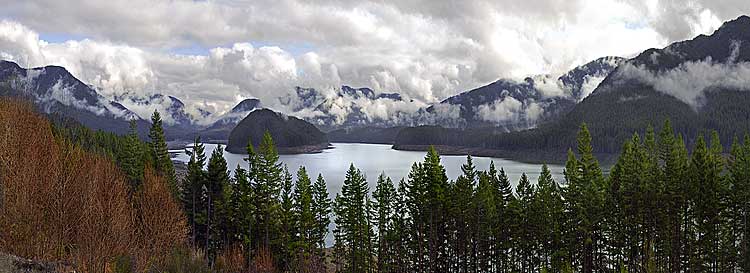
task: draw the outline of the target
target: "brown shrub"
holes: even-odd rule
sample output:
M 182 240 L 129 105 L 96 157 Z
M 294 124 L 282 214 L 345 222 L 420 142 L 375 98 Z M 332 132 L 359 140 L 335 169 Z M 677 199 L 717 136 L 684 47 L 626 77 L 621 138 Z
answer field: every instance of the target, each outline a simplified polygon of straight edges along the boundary
M 216 259 L 216 265 L 217 271 L 225 273 L 236 273 L 247 272 L 246 268 L 248 263 L 246 259 L 245 252 L 241 246 L 235 244 L 224 249 Z
M 180 205 L 173 197 L 165 178 L 156 175 L 151 169 L 147 167 L 144 177 L 143 190 L 137 194 L 135 203 L 137 207 L 139 255 L 137 259 L 139 268 L 144 268 L 156 266 L 169 255 L 172 250 L 185 244 L 187 236 L 187 224 Z
M 23 257 L 42 260 L 60 260 L 72 262 L 82 272 L 104 272 L 117 258 L 135 259 L 134 268 L 139 271 L 146 269 L 153 262 L 169 255 L 171 250 L 185 241 L 186 229 L 184 215 L 169 191 L 165 181 L 148 170 L 142 192 L 136 193 L 132 203 L 128 195 L 128 186 L 122 173 L 109 158 L 86 152 L 64 140 L 54 138 L 50 123 L 42 116 L 36 113 L 30 104 L 6 99 L 0 99 L 0 252 L 12 253 Z

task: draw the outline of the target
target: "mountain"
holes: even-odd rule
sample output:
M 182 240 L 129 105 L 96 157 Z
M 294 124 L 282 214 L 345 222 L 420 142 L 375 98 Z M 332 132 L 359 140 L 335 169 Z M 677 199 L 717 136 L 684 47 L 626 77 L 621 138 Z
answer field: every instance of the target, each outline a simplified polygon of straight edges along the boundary
M 64 68 L 57 66 L 50 66 L 26 69 L 11 61 L 0 61 L 0 96 L 11 96 L 29 100 L 41 111 L 47 114 L 53 114 L 65 118 L 71 118 L 90 128 L 122 134 L 127 133 L 130 119 L 136 119 L 139 130 L 143 136 L 147 130 L 149 123 L 138 116 L 120 103 L 109 101 L 99 94 L 96 90 L 77 79 Z
M 252 112 L 246 117 L 233 129 L 229 135 L 227 150 L 233 153 L 245 153 L 248 142 L 249 140 L 256 146 L 261 143 L 264 133 L 269 131 L 274 140 L 274 142 L 280 153 L 293 153 L 317 151 L 327 148 L 328 142 L 326 135 L 311 124 L 298 118 L 281 114 L 268 109 L 261 109 Z
M 162 119 L 166 138 L 170 140 L 177 139 L 186 138 L 185 136 L 197 131 L 205 126 L 201 125 L 201 120 L 208 118 L 211 114 L 203 109 L 198 108 L 198 116 L 189 113 L 184 103 L 179 99 L 173 96 L 165 95 L 158 93 L 148 95 L 142 95 L 126 94 L 114 97 L 115 101 L 124 108 L 132 110 L 140 117 L 144 119 L 149 120 L 155 109 L 158 110 Z
M 406 147 L 423 146 L 429 144 L 472 147 L 502 151 L 540 151 L 563 154 L 570 147 L 575 147 L 575 136 L 580 124 L 585 122 L 591 132 L 595 150 L 600 153 L 617 153 L 625 140 L 631 137 L 634 132 L 643 132 L 649 124 L 658 129 L 667 118 L 676 132 L 683 134 L 689 148 L 698 134 L 707 130 L 718 130 L 723 144 L 728 146 L 733 136 L 741 136 L 750 130 L 750 70 L 750 17 L 742 16 L 734 20 L 726 22 L 711 35 L 700 35 L 691 40 L 677 42 L 661 49 L 648 49 L 637 56 L 623 62 L 601 82 L 595 90 L 559 119 L 530 130 L 506 133 L 477 130 L 466 130 L 457 132 L 461 136 L 454 139 L 430 139 L 427 135 L 436 134 L 435 130 L 427 130 L 423 128 L 408 128 L 401 131 L 396 141 L 396 147 Z M 441 133 L 455 135 L 457 131 L 443 128 Z
M 201 136 L 202 139 L 206 141 L 220 141 L 227 140 L 231 131 L 249 114 L 253 111 L 261 107 L 261 102 L 257 99 L 254 98 L 250 99 L 246 99 L 237 104 L 228 112 L 221 116 L 209 126 L 196 133 Z
M 427 112 L 434 112 L 437 107 L 447 107 L 456 106 L 460 107 L 459 121 L 460 127 L 476 128 L 481 127 L 498 127 L 504 131 L 515 131 L 534 127 L 539 123 L 551 120 L 564 114 L 591 92 L 597 85 L 624 60 L 619 57 L 603 57 L 577 67 L 558 77 L 547 75 L 539 75 L 526 78 L 522 81 L 507 79 L 501 79 L 487 85 L 452 96 L 431 107 L 427 108 Z
M 140 109 L 138 115 L 145 119 L 150 117 L 154 110 L 159 110 L 160 114 L 165 125 L 174 126 L 192 126 L 195 122 L 196 118 L 186 112 L 185 106 L 183 102 L 177 98 L 172 96 L 167 96 L 157 93 L 146 96 L 142 96 L 127 94 L 119 96 L 115 96 L 114 100 L 118 103 L 129 109 Z
M 281 104 L 289 106 L 293 113 L 316 125 L 329 130 L 352 127 L 373 126 L 384 126 L 393 125 L 394 121 L 389 117 L 377 116 L 368 112 L 368 108 L 377 105 L 408 104 L 398 93 L 377 93 L 368 87 L 356 88 L 344 85 L 338 88 L 325 92 L 312 88 L 296 87 L 294 95 L 280 99 Z

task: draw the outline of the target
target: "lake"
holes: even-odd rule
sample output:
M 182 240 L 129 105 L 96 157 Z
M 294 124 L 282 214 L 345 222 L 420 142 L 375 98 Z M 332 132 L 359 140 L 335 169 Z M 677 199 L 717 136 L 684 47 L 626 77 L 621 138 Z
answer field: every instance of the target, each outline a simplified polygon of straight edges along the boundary
M 340 191 L 347 170 L 352 163 L 366 175 L 371 190 L 374 190 L 377 177 L 383 172 L 392 179 L 396 185 L 401 178 L 407 178 L 408 174 L 413 163 L 422 161 L 427 152 L 409 151 L 402 151 L 391 149 L 391 145 L 350 143 L 332 143 L 332 149 L 327 149 L 319 153 L 309 154 L 280 155 L 280 161 L 288 167 L 290 172 L 294 175 L 300 166 L 305 166 L 310 177 L 314 180 L 318 174 L 322 174 L 327 183 L 329 192 L 332 198 Z M 486 170 L 492 160 L 498 169 L 504 168 L 514 187 L 524 172 L 528 175 L 532 183 L 535 183 L 541 169 L 541 164 L 531 164 L 501 158 L 473 157 L 474 163 L 478 170 Z M 445 167 L 448 178 L 454 181 L 461 173 L 461 165 L 465 163 L 467 156 L 441 155 L 441 162 Z M 224 155 L 230 170 L 234 170 L 238 164 L 247 170 L 248 164 L 243 160 L 247 155 L 230 153 L 225 151 Z M 556 181 L 563 182 L 563 166 L 557 165 L 548 165 Z M 176 154 L 176 160 L 186 162 L 190 159 L 185 152 L 182 151 Z M 218 144 L 205 144 L 206 156 L 210 157 L 211 152 L 216 148 Z

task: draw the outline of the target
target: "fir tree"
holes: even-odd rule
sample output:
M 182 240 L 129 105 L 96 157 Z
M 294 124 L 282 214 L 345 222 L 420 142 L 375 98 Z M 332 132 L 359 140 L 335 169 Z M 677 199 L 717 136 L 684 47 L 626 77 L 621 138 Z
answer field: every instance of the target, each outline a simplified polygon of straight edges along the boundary
M 149 131 L 149 137 L 151 141 L 151 156 L 156 172 L 166 178 L 174 193 L 178 192 L 175 183 L 175 178 L 174 167 L 168 152 L 161 119 L 159 112 L 155 110 L 151 117 L 151 121 L 152 125 Z
M 455 252 L 452 262 L 455 267 L 454 271 L 465 272 L 469 271 L 470 266 L 472 245 L 471 243 L 472 227 L 475 220 L 473 216 L 474 209 L 472 207 L 472 201 L 477 179 L 477 172 L 471 156 L 467 156 L 467 162 L 461 166 L 462 173 L 456 180 L 452 187 L 451 202 L 452 204 L 451 209 L 452 227 L 451 229 L 453 241 L 451 247 Z
M 255 205 L 256 209 L 255 215 L 256 233 L 257 238 L 254 241 L 259 245 L 258 248 L 267 247 L 271 247 L 271 241 L 279 238 L 278 229 L 280 214 L 280 204 L 279 200 L 282 181 L 282 169 L 281 165 L 278 161 L 278 153 L 271 138 L 270 133 L 266 132 L 259 148 L 259 152 L 256 154 L 251 143 L 248 144 L 248 156 L 247 160 L 250 166 L 249 177 L 253 178 L 253 191 L 256 197 Z
M 216 253 L 224 246 L 228 239 L 227 236 L 231 223 L 229 220 L 230 212 L 228 201 L 231 194 L 229 190 L 229 174 L 226 161 L 223 155 L 223 147 L 219 144 L 209 158 L 206 176 L 206 186 L 208 198 L 207 206 L 208 214 L 206 237 L 206 242 L 207 255 L 211 261 L 216 257 Z
M 234 184 L 231 198 L 232 214 L 232 218 L 234 225 L 235 239 L 239 241 L 245 250 L 245 254 L 248 260 L 246 261 L 248 265 L 250 262 L 249 258 L 252 257 L 251 249 L 253 248 L 254 214 L 256 210 L 255 203 L 255 196 L 247 170 L 244 169 L 238 165 L 235 170 L 234 177 Z
M 131 188 L 134 191 L 139 188 L 142 182 L 144 173 L 144 167 L 145 163 L 143 159 L 143 155 L 141 147 L 141 142 L 138 137 L 137 124 L 135 120 L 131 120 L 129 124 L 129 131 L 126 137 L 124 151 L 121 158 L 123 172 L 127 175 L 128 180 L 131 184 Z
M 358 169 L 352 164 L 346 174 L 346 178 L 342 186 L 341 193 L 337 195 L 334 208 L 337 230 L 336 243 L 345 246 L 345 253 L 342 258 L 343 268 L 343 272 L 371 272 L 372 256 L 372 251 L 370 243 L 372 241 L 371 234 L 370 225 L 368 217 L 368 191 L 366 179 Z
M 204 147 L 200 141 L 200 137 L 196 137 L 192 149 L 184 149 L 190 157 L 187 168 L 188 172 L 182 183 L 181 191 L 181 199 L 183 203 L 189 225 L 191 229 L 191 240 L 195 246 L 198 242 L 199 234 L 203 229 L 199 229 L 199 223 L 201 215 L 205 214 L 205 202 L 201 193 L 201 189 L 205 185 L 206 175 L 204 168 L 206 161 L 206 157 Z
M 393 227 L 394 208 L 396 195 L 395 187 L 390 178 L 381 173 L 378 179 L 375 191 L 373 193 L 375 217 L 372 221 L 376 223 L 377 231 L 377 267 L 377 272 L 393 272 L 392 263 L 393 265 L 394 253 L 393 248 L 395 241 Z
M 300 252 L 307 256 L 312 253 L 312 251 L 317 245 L 318 240 L 315 235 L 317 224 L 315 217 L 315 213 L 313 210 L 313 193 L 312 184 L 305 168 L 301 165 L 297 173 L 297 180 L 294 192 L 294 212 L 296 220 L 296 225 L 295 229 L 297 233 L 294 246 L 296 252 Z
M 321 250 L 325 247 L 325 239 L 328 232 L 328 227 L 330 223 L 330 216 L 332 208 L 332 202 L 330 198 L 326 187 L 326 183 L 321 174 L 319 174 L 312 188 L 313 200 L 312 205 L 312 209 L 315 219 L 315 225 L 313 238 L 315 239 L 316 247 Z
M 293 248 L 292 244 L 295 231 L 294 229 L 297 224 L 297 220 L 294 213 L 293 178 L 285 165 L 283 168 L 280 201 L 280 208 L 279 215 L 280 227 L 278 241 L 274 244 L 277 246 L 273 250 L 280 254 L 280 262 L 281 268 L 286 268 L 291 260 L 291 253 L 293 253 Z
M 591 145 L 591 137 L 586 124 L 582 124 L 577 138 L 579 159 L 569 153 L 569 161 L 566 165 L 565 173 L 569 185 L 566 198 L 569 202 L 569 216 L 574 228 L 569 239 L 575 244 L 575 248 L 570 254 L 580 255 L 575 260 L 581 262 L 578 266 L 583 273 L 595 272 L 595 268 L 600 266 L 594 263 L 598 261 L 599 249 L 601 242 L 602 232 L 601 227 L 603 215 L 603 191 L 604 187 L 601 170 L 595 157 Z

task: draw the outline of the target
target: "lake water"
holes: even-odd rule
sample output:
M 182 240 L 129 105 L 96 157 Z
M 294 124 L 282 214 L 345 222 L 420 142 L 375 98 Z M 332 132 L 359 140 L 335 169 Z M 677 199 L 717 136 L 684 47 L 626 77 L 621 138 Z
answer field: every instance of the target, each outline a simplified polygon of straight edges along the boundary
M 371 190 L 374 190 L 377 177 L 383 172 L 392 179 L 396 185 L 401 178 L 406 179 L 413 163 L 420 162 L 424 159 L 426 152 L 410 151 L 402 151 L 391 149 L 391 145 L 349 143 L 332 143 L 332 149 L 326 149 L 320 153 L 308 154 L 280 155 L 280 161 L 287 166 L 292 174 L 296 174 L 297 169 L 301 166 L 305 166 L 309 176 L 314 180 L 318 174 L 322 174 L 327 183 L 329 192 L 332 197 L 340 191 L 347 170 L 352 163 L 366 175 Z M 523 172 L 528 175 L 532 183 L 535 183 L 541 169 L 541 164 L 524 163 L 506 159 L 483 157 L 473 157 L 474 163 L 479 170 L 486 170 L 492 160 L 498 169 L 503 167 L 515 187 Z M 461 166 L 466 160 L 466 156 L 441 156 L 441 162 L 445 167 L 448 178 L 454 181 L 461 173 Z M 234 170 L 238 164 L 247 170 L 248 164 L 243 160 L 247 155 L 230 153 L 225 151 L 224 155 L 230 170 Z M 563 182 L 563 166 L 555 165 L 548 165 L 556 181 Z M 190 159 L 183 150 L 177 154 L 175 159 L 184 163 Z M 211 152 L 216 148 L 218 144 L 205 144 L 206 156 L 210 157 Z

